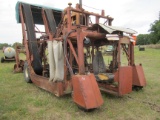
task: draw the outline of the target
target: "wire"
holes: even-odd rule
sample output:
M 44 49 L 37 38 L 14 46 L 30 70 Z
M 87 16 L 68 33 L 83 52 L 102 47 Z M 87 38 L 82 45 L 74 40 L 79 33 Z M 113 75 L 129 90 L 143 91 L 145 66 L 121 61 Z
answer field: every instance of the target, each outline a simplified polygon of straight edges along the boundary
M 90 8 L 101 11 L 101 9 L 99 9 L 92 7 L 88 6 L 83 4 L 83 6 Z
M 66 55 L 67 43 L 67 39 L 68 37 L 71 33 L 76 31 L 77 30 L 72 30 L 65 35 L 67 36 L 64 36 L 64 55 L 66 60 L 67 66 L 71 75 L 73 75 L 73 71 L 70 64 L 69 63 L 68 59 Z

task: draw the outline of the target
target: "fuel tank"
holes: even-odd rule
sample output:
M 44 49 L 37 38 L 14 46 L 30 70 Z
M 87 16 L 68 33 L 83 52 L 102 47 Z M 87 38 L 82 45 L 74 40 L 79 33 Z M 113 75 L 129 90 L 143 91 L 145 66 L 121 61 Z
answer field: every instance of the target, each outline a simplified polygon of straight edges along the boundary
M 16 53 L 14 48 L 10 47 L 6 47 L 4 50 L 4 56 L 8 58 L 13 58 L 14 57 Z

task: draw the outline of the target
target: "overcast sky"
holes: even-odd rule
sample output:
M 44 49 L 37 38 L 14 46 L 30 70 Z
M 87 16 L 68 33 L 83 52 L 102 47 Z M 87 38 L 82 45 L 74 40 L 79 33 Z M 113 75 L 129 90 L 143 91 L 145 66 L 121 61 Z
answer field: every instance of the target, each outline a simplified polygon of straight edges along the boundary
M 83 0 L 83 4 L 87 6 L 89 6 L 97 9 L 99 10 L 92 9 L 84 6 L 85 9 L 89 11 L 94 11 L 92 12 L 100 13 L 100 10 L 103 9 L 105 10 L 105 14 L 110 16 L 114 18 L 113 24 L 111 25 L 115 26 L 119 26 L 129 28 L 136 30 L 139 34 L 147 34 L 150 27 L 150 24 L 159 19 L 160 4 L 160 0 Z M 22 38 L 21 25 L 16 23 L 15 14 L 15 6 L 17 2 L 17 0 L 0 0 L 0 43 L 7 43 L 12 44 L 15 42 L 21 42 Z M 29 3 L 43 5 L 58 8 L 63 9 L 67 6 L 69 2 L 71 2 L 73 7 L 75 7 L 75 4 L 79 2 L 79 0 L 20 0 Z

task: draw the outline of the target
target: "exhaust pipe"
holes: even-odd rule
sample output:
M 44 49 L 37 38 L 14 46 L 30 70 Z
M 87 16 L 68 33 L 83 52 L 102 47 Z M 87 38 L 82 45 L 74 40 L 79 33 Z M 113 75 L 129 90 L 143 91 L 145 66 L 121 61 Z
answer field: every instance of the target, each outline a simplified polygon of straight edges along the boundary
M 79 0 L 80 9 L 82 9 L 82 0 Z

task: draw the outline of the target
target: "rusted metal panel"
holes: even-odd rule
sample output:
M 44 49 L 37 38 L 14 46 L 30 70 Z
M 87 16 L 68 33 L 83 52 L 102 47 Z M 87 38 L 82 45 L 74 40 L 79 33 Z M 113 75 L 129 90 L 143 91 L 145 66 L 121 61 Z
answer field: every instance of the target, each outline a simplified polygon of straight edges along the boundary
M 146 86 L 146 80 L 143 69 L 141 65 L 135 65 L 137 66 L 133 66 L 133 80 L 132 84 L 138 86 Z
M 103 101 L 100 91 L 96 82 L 96 80 L 93 74 L 88 74 L 90 75 L 74 75 L 72 79 L 73 89 L 73 99 L 75 103 L 86 109 L 98 108 L 99 107 L 103 104 Z
M 77 29 L 77 40 L 78 52 L 78 56 L 79 70 L 79 74 L 85 74 L 85 70 L 84 61 L 84 52 L 82 52 L 84 46 L 83 43 L 84 37 L 84 33 L 83 35 L 81 29 Z
M 32 73 L 30 76 L 33 83 L 37 85 L 39 87 L 56 95 L 56 96 L 60 96 L 64 95 L 64 91 L 65 87 L 63 83 L 64 82 L 50 82 L 48 79 L 48 78 L 43 77 Z
M 115 26 L 107 26 L 103 24 L 99 23 L 101 24 L 97 24 L 100 26 L 105 30 L 110 33 L 113 33 L 115 31 L 120 31 L 130 34 L 134 34 L 138 33 L 134 30 L 128 28 L 124 28 Z
M 119 95 L 122 95 L 132 92 L 132 67 L 130 66 L 122 66 L 124 67 L 120 67 L 119 70 Z
M 119 71 L 116 71 L 114 74 L 114 81 L 117 82 L 118 82 L 119 76 Z
M 119 41 L 124 44 L 129 44 L 130 42 L 130 38 L 126 36 L 125 36 Z
M 99 87 L 101 91 L 107 92 L 108 91 L 109 93 L 112 93 L 113 92 L 113 93 L 116 93 L 116 95 L 118 95 L 118 86 L 116 85 L 105 84 L 105 83 L 98 83 Z M 110 92 L 109 92 L 110 91 Z

